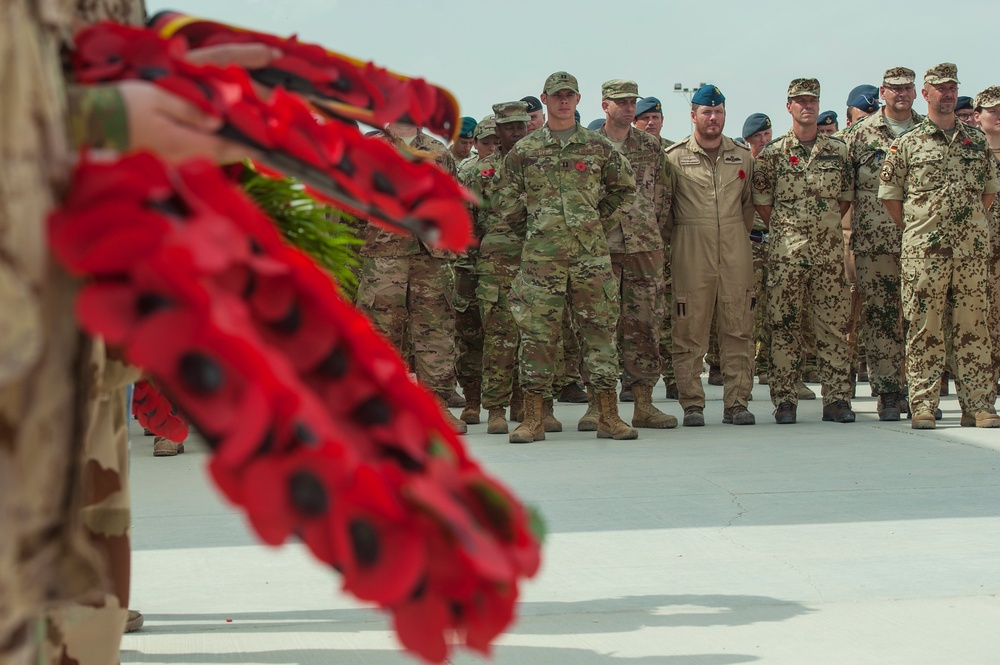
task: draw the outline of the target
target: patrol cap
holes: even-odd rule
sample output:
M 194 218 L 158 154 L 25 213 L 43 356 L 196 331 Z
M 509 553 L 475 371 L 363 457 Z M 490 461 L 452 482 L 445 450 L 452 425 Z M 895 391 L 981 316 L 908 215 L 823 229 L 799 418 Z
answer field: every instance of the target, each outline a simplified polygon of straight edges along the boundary
M 475 134 L 475 139 L 480 140 L 488 136 L 496 136 L 496 123 L 495 116 L 491 114 L 483 118 L 478 125 Z
M 579 86 L 576 77 L 564 71 L 560 71 L 552 74 L 546 79 L 543 89 L 544 94 L 549 95 L 562 90 L 570 90 L 579 94 Z
M 957 78 L 957 66 L 952 63 L 941 63 L 927 70 L 924 76 L 924 83 L 934 85 L 942 84 L 948 82 L 961 83 Z
M 499 103 L 492 106 L 496 124 L 504 124 L 516 122 L 530 122 L 529 111 L 530 107 L 528 103 L 523 101 L 515 101 Z
M 742 138 L 748 138 L 758 132 L 771 128 L 771 122 L 768 116 L 763 113 L 753 113 L 745 120 L 742 131 Z
M 955 110 L 970 110 L 974 109 L 973 102 L 973 98 L 966 96 L 957 96 Z
M 651 96 L 649 97 L 645 97 L 637 102 L 635 117 L 637 118 L 644 113 L 651 112 L 657 112 L 662 113 L 662 103 L 656 98 Z
M 461 128 L 459 133 L 459 137 L 467 139 L 470 139 L 474 137 L 476 128 L 478 123 L 473 117 L 461 117 Z
M 891 85 L 900 85 L 913 84 L 916 76 L 914 71 L 906 67 L 899 66 L 893 67 L 886 70 L 883 77 L 883 83 Z
M 602 99 L 621 99 L 638 98 L 638 87 L 636 81 L 617 79 L 613 79 L 603 83 L 601 91 Z
M 975 96 L 974 105 L 976 109 L 988 108 L 1000 105 L 1000 86 L 990 86 Z
M 723 105 L 725 101 L 725 97 L 721 92 L 718 87 L 712 84 L 707 84 L 697 90 L 693 96 L 691 102 L 698 105 L 715 107 Z
M 533 96 L 527 96 L 519 100 L 527 104 L 527 108 L 526 112 L 530 114 L 531 113 L 541 110 L 543 107 L 539 99 Z
M 879 95 L 879 91 L 876 86 L 865 84 L 854 87 L 848 96 L 847 106 L 857 108 L 868 113 L 873 113 L 880 108 Z
M 817 125 L 834 125 L 838 123 L 838 118 L 837 113 L 831 110 L 823 112 L 819 114 L 817 121 Z
M 817 79 L 813 78 L 798 78 L 792 80 L 788 86 L 787 97 L 791 98 L 799 96 L 807 96 L 820 97 L 820 85 Z
M 592 121 L 587 125 L 587 129 L 596 131 L 603 127 L 605 123 L 605 119 L 599 118 Z

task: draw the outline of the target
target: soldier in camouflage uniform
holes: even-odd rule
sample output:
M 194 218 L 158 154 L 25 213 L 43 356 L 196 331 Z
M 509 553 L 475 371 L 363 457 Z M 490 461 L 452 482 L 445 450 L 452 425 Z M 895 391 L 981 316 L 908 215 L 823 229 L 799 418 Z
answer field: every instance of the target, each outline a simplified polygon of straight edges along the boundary
M 370 223 L 364 231 L 365 242 L 361 250 L 362 264 L 357 297 L 358 307 L 369 316 L 376 328 L 400 350 L 404 349 L 404 335 L 409 331 L 408 340 L 414 354 L 414 368 L 417 378 L 441 399 L 443 414 L 457 432 L 467 432 L 466 423 L 456 418 L 444 407 L 455 384 L 455 314 L 451 300 L 454 293 L 454 283 L 450 262 L 455 254 L 426 246 L 414 236 L 388 232 Z M 455 165 L 450 152 L 441 142 L 424 134 L 411 125 L 395 123 L 387 127 L 386 133 L 390 140 L 402 142 L 412 151 L 432 156 L 445 171 L 455 174 Z
M 903 229 L 900 261 L 903 311 L 909 323 L 906 340 L 907 374 L 913 429 L 934 429 L 940 377 L 944 368 L 946 338 L 953 340 L 957 392 L 963 413 L 962 424 L 983 427 L 1000 427 L 991 399 L 993 374 L 988 318 L 990 239 L 986 212 L 1000 186 L 985 136 L 978 130 L 956 122 L 954 114 L 958 85 L 956 65 L 944 62 L 926 71 L 922 93 L 928 104 L 928 117 L 893 141 L 881 169 L 879 195 L 893 221 Z M 952 300 L 952 322 L 946 329 L 944 314 L 946 300 Z
M 476 263 L 478 256 L 478 244 L 482 239 L 484 231 L 476 216 L 476 206 L 472 206 L 474 245 L 456 259 L 453 265 L 455 286 L 454 301 L 457 357 L 456 366 L 457 379 L 464 395 L 466 404 L 459 418 L 467 424 L 479 424 L 480 420 L 483 361 L 483 330 L 476 293 L 478 282 Z M 493 167 L 485 165 L 493 151 L 489 151 L 472 156 L 459 170 L 459 181 L 473 192 L 479 194 L 478 187 L 483 178 L 482 171 Z M 491 114 L 475 127 L 475 140 L 477 145 L 492 145 L 492 141 L 496 139 L 496 124 Z
M 725 378 L 723 423 L 755 425 L 755 417 L 747 409 L 753 378 L 751 344 L 752 326 L 753 272 L 749 233 L 754 214 L 751 189 L 753 164 L 749 150 L 722 135 L 725 122 L 725 97 L 715 85 L 705 85 L 692 96 L 693 135 L 666 150 L 673 192 L 671 245 L 674 282 L 673 305 L 673 333 L 674 363 L 685 426 L 704 426 L 705 395 L 700 379 L 713 316 L 719 323 L 722 372 Z
M 637 83 L 616 78 L 602 85 L 602 105 L 607 118 L 598 133 L 606 137 L 628 160 L 636 178 L 636 195 L 634 203 L 607 235 L 613 270 L 618 285 L 621 308 L 617 338 L 622 367 L 621 379 L 623 388 L 632 390 L 635 402 L 632 425 L 638 428 L 671 428 L 677 426 L 677 419 L 658 410 L 652 403 L 652 390 L 660 375 L 659 336 L 665 309 L 662 270 L 665 260 L 663 253 L 663 236 L 671 201 L 670 180 L 663 151 L 659 142 L 651 135 L 632 126 L 638 95 Z M 589 397 L 589 409 L 577 427 L 584 431 L 593 431 L 597 428 L 598 408 L 595 397 Z
M 527 132 L 528 115 L 526 102 L 517 101 L 497 104 L 493 106 L 500 149 L 481 163 L 477 180 L 468 180 L 467 185 L 483 202 L 474 212 L 474 220 L 477 231 L 483 233 L 476 267 L 478 282 L 476 294 L 480 311 L 484 336 L 482 406 L 488 410 L 488 434 L 507 434 L 506 407 L 511 404 L 517 377 L 517 353 L 519 337 L 508 303 L 510 285 L 519 268 L 523 242 L 498 215 L 497 187 L 498 171 L 506 154 Z
M 989 212 L 990 241 L 991 245 L 989 270 L 990 290 L 990 304 L 988 324 L 992 346 L 992 367 L 994 379 L 1000 376 L 1000 226 L 1000 197 L 994 197 Z M 991 86 L 980 93 L 974 98 L 975 114 L 974 119 L 986 135 L 992 157 L 1000 170 L 1000 86 Z M 996 381 L 993 385 L 994 390 L 991 403 L 996 399 Z
M 614 337 L 619 311 L 618 289 L 613 275 L 606 234 L 631 207 L 635 197 L 635 180 L 630 165 L 606 139 L 578 124 L 573 117 L 581 96 L 576 78 L 563 71 L 548 76 L 541 96 L 550 117 L 544 127 L 521 140 L 504 158 L 498 199 L 504 220 L 524 241 L 521 268 L 509 291 L 511 310 L 522 337 L 519 355 L 521 384 L 525 394 L 525 419 L 510 436 L 511 443 L 544 439 L 541 415 L 543 400 L 552 394 L 556 352 L 564 309 L 570 306 L 584 351 L 584 359 L 601 409 L 597 433 L 599 438 L 634 439 L 639 434 L 618 417 L 616 387 L 620 369 Z
M 873 394 L 878 396 L 877 410 L 881 421 L 896 421 L 900 418 L 903 385 L 901 374 L 904 358 L 904 347 L 900 293 L 900 250 L 902 231 L 893 221 L 878 198 L 882 164 L 891 144 L 898 135 L 922 121 L 923 117 L 911 110 L 915 97 L 914 72 L 904 67 L 892 67 L 885 72 L 881 89 L 886 105 L 884 109 L 852 124 L 844 135 L 856 176 L 851 239 L 860 291 L 864 300 L 860 324 L 866 351 L 869 381 Z
M 453 161 L 457 166 L 461 166 L 466 160 L 475 159 L 479 156 L 472 152 L 475 142 L 475 134 L 477 126 L 477 122 L 473 117 L 461 117 L 461 124 L 458 135 L 448 149 Z
M 663 238 L 664 246 L 664 263 L 663 268 L 664 290 L 664 314 L 660 330 L 659 340 L 660 370 L 665 387 L 665 394 L 668 399 L 678 399 L 678 392 L 673 361 L 671 297 L 672 297 L 672 281 L 670 260 L 671 252 L 669 244 L 669 234 L 665 233 Z M 647 96 L 638 101 L 634 121 L 635 127 L 652 135 L 658 140 L 662 149 L 665 150 L 675 142 L 660 136 L 663 125 L 662 103 L 655 97 Z M 622 401 L 632 401 L 632 396 L 623 388 Z
M 819 133 L 816 125 L 820 87 L 817 79 L 794 79 L 788 87 L 786 106 L 793 120 L 791 131 L 772 142 L 758 155 L 753 181 L 755 207 L 770 230 L 769 275 L 769 307 L 772 335 L 770 390 L 777 423 L 787 424 L 796 422 L 797 397 L 796 387 L 801 369 L 801 341 L 802 311 L 809 310 L 823 388 L 823 420 L 846 423 L 856 419 L 850 407 L 850 362 L 847 335 L 850 295 L 844 276 L 844 246 L 841 222 L 854 197 L 854 176 L 844 141 Z
M 754 327 L 753 338 L 755 354 L 755 370 L 761 384 L 767 385 L 770 360 L 770 329 L 767 313 L 766 281 L 767 273 L 767 259 L 769 244 L 769 236 L 766 225 L 755 210 L 753 227 L 749 235 L 753 257 L 755 302 L 754 307 Z M 764 147 L 771 141 L 773 132 L 769 117 L 762 113 L 754 113 L 745 120 L 741 133 L 751 152 L 751 157 L 755 160 Z

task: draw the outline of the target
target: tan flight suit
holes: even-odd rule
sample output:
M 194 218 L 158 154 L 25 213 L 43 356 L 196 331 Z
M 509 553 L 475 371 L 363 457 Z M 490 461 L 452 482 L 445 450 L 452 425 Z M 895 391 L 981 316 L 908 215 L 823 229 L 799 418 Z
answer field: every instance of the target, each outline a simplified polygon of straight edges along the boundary
M 751 179 L 754 165 L 749 150 L 724 137 L 715 164 L 692 136 L 668 148 L 666 153 L 673 186 L 673 202 L 670 214 L 673 288 L 673 356 L 681 407 L 704 407 L 705 399 L 700 377 L 713 317 L 718 317 L 722 372 L 724 376 L 724 407 L 747 406 L 752 385 L 753 359 L 751 349 L 753 318 L 751 307 L 754 296 L 752 252 L 748 235 L 753 223 Z

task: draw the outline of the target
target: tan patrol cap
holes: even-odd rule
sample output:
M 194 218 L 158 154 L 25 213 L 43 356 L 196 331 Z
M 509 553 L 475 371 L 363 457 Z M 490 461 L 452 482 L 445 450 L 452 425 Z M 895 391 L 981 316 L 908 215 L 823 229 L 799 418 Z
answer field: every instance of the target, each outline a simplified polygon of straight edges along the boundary
M 988 108 L 1000 105 L 1000 86 L 991 86 L 976 95 L 973 105 L 975 109 Z
M 913 84 L 915 80 L 915 72 L 908 68 L 900 66 L 890 68 L 885 71 L 883 78 L 883 83 L 891 85 L 900 85 Z
M 614 79 L 602 83 L 602 99 L 618 99 L 639 98 L 637 82 L 628 80 Z
M 799 96 L 809 96 L 820 97 L 820 85 L 817 79 L 813 78 L 798 78 L 792 80 L 789 85 L 786 97 L 791 98 Z
M 959 83 L 957 76 L 957 66 L 952 63 L 941 63 L 927 70 L 924 76 L 924 83 L 935 85 L 951 82 Z
M 494 114 L 496 124 L 504 124 L 516 122 L 530 122 L 530 118 L 528 112 L 528 103 L 521 101 L 510 101 L 496 104 L 492 107 Z
M 488 136 L 496 135 L 496 123 L 495 116 L 491 114 L 485 117 L 478 123 L 475 134 L 475 140 L 480 140 Z
M 561 90 L 571 90 L 579 94 L 579 87 L 577 78 L 568 73 L 563 71 L 559 71 L 552 74 L 547 78 L 542 92 L 547 95 L 552 94 Z

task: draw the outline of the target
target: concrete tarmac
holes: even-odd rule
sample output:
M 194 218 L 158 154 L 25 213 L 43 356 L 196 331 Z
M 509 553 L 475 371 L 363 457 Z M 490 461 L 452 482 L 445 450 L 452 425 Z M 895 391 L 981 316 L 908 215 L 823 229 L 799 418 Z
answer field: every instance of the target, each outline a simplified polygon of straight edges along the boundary
M 613 443 L 575 430 L 586 405 L 555 405 L 565 431 L 528 445 L 510 445 L 505 436 L 486 435 L 484 425 L 471 426 L 467 441 L 476 458 L 543 513 L 550 530 L 541 573 L 523 588 L 518 621 L 497 643 L 491 662 L 507 665 L 729 665 L 739 663 L 833 665 L 1000 664 L 1000 430 L 961 428 L 956 397 L 942 398 L 944 417 L 936 430 L 912 431 L 908 421 L 879 423 L 867 386 L 860 387 L 854 424 L 821 423 L 821 400 L 799 402 L 798 425 L 776 426 L 766 387 L 754 387 L 757 426 L 722 425 L 721 387 L 707 386 L 706 427 L 640 431 L 639 440 Z M 131 455 L 134 510 L 132 607 L 145 614 L 145 628 L 123 638 L 122 664 L 328 664 L 386 665 L 418 662 L 400 651 L 386 616 L 341 594 L 336 574 L 314 562 L 300 544 L 274 549 L 257 544 L 242 518 L 212 488 L 205 469 L 208 449 L 193 436 L 183 456 L 153 459 L 151 445 L 134 423 Z M 664 400 L 662 383 L 654 391 L 657 406 L 681 419 L 678 402 Z M 478 656 L 459 649 L 450 663 L 482 663 Z M 631 404 L 620 404 L 623 417 L 630 419 Z

